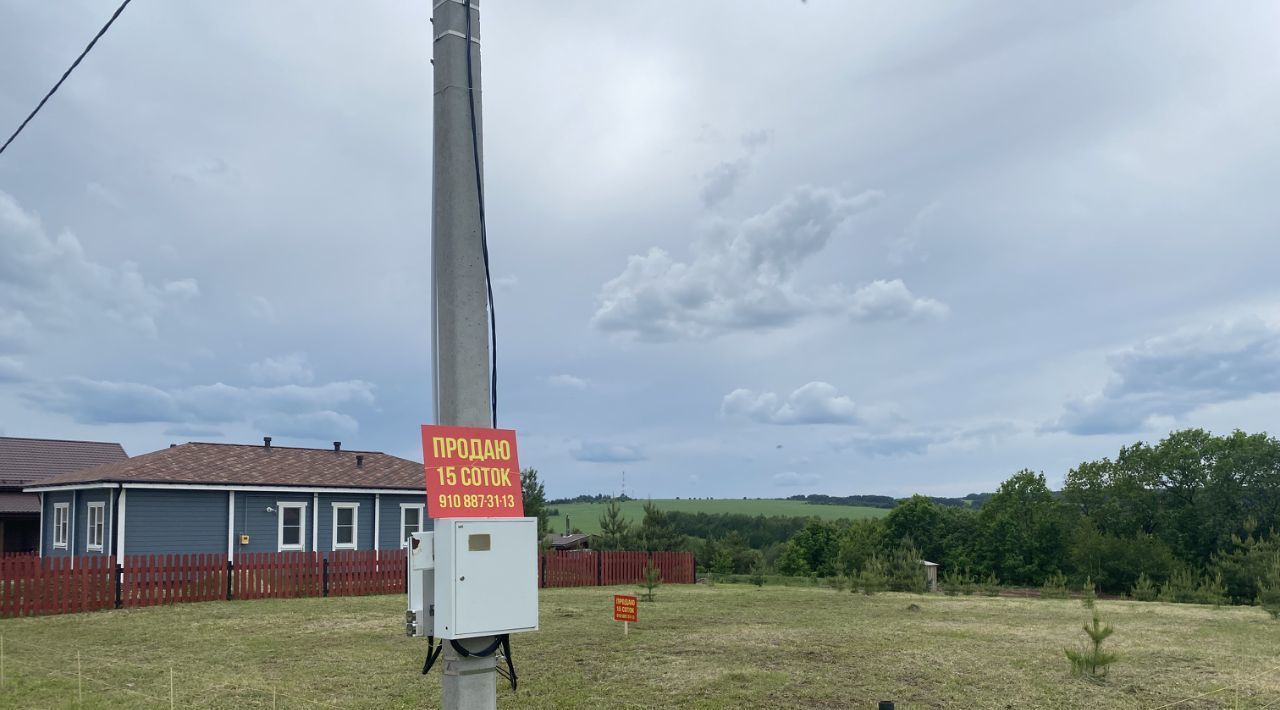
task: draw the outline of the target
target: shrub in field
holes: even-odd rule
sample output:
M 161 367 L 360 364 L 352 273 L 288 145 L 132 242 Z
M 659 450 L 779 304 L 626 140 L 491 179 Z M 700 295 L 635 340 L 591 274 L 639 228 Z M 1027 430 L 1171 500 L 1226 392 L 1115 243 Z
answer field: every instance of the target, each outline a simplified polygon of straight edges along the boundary
M 1116 654 L 1102 650 L 1102 644 L 1115 631 L 1111 625 L 1102 623 L 1095 608 L 1091 623 L 1084 624 L 1083 629 L 1091 641 L 1079 649 L 1063 649 L 1070 662 L 1073 675 L 1087 677 L 1093 680 L 1100 680 L 1105 677 L 1109 666 L 1118 659 Z
M 842 592 L 845 588 L 846 584 L 846 580 L 844 576 L 840 575 L 834 575 L 836 576 L 829 577 L 827 581 L 829 587 L 838 592 Z
M 1207 574 L 1202 576 L 1196 589 L 1195 598 L 1197 603 L 1221 606 L 1228 601 L 1226 585 L 1223 580 L 1222 574 L 1219 570 L 1212 578 Z
M 920 562 L 920 555 L 917 549 L 910 543 L 904 542 L 891 555 L 885 568 L 889 589 L 896 591 L 902 591 L 922 594 L 928 589 L 928 578 L 926 569 Z
M 994 597 L 999 596 L 1001 591 L 1000 583 L 994 572 L 988 575 L 984 580 L 977 585 L 979 593 L 985 596 Z
M 752 567 L 749 579 L 750 582 L 759 588 L 763 587 L 766 581 L 762 562 L 758 562 Z
M 1259 583 L 1259 592 L 1255 602 L 1271 615 L 1272 619 L 1280 620 L 1280 557 L 1273 564 L 1272 569 L 1265 579 Z
M 960 594 L 969 595 L 973 594 L 976 585 L 974 579 L 966 568 L 965 572 L 954 573 L 949 571 L 943 574 L 942 584 L 945 595 L 954 596 Z
M 1081 591 L 1081 600 L 1082 604 L 1085 608 L 1092 609 L 1095 607 L 1096 597 L 1096 589 L 1091 576 L 1085 578 L 1086 580 Z
M 1066 577 L 1061 572 L 1057 572 L 1047 577 L 1043 584 L 1040 597 L 1050 599 L 1067 599 L 1069 596 Z
M 853 591 L 860 591 L 867 596 L 883 591 L 888 588 L 888 581 L 884 564 L 874 553 L 863 565 L 857 577 L 857 581 L 853 586 Z
M 1158 597 L 1160 601 L 1172 603 L 1192 603 L 1196 601 L 1196 595 L 1198 584 L 1197 576 L 1188 569 L 1184 568 L 1175 571 L 1161 588 Z
M 1134 600 L 1148 602 L 1157 600 L 1157 589 L 1148 576 L 1144 572 L 1140 574 L 1131 591 L 1131 595 Z
M 655 590 L 661 583 L 661 573 L 659 569 L 654 566 L 652 559 L 647 562 L 644 572 L 644 580 L 641 584 L 645 591 L 642 600 L 651 602 L 655 600 Z

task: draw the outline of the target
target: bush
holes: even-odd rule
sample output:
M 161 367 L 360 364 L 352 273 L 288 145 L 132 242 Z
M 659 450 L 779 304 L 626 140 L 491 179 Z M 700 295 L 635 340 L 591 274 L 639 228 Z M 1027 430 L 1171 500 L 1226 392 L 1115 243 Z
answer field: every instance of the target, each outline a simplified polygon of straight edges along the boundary
M 1184 568 L 1175 571 L 1161 588 L 1158 597 L 1160 601 L 1172 603 L 1190 603 L 1195 601 L 1196 597 L 1197 581 L 1196 576 L 1189 570 Z
M 1196 590 L 1195 597 L 1197 603 L 1220 606 L 1228 601 L 1226 586 L 1223 581 L 1222 573 L 1218 571 L 1212 578 L 1207 575 L 1202 576 Z
M 949 596 L 955 596 L 959 594 L 969 595 L 973 594 L 976 586 L 975 581 L 967 569 L 963 572 L 959 573 L 947 572 L 943 574 L 942 584 L 944 593 Z
M 1094 680 L 1100 680 L 1105 677 L 1109 666 L 1117 660 L 1118 655 L 1101 650 L 1102 644 L 1115 630 L 1108 624 L 1103 625 L 1095 608 L 1091 623 L 1083 624 L 1083 629 L 1090 639 L 1090 643 L 1077 650 L 1063 649 L 1071 664 L 1072 674 L 1078 677 L 1085 676 Z
M 1048 577 L 1043 584 L 1041 591 L 1041 597 L 1048 599 L 1065 599 L 1069 598 L 1069 594 L 1066 577 L 1060 572 L 1056 572 Z
M 750 583 L 761 589 L 764 585 L 766 580 L 764 572 L 763 562 L 758 562 L 752 567 L 749 579 Z
M 1001 587 L 998 579 L 994 572 L 988 575 L 982 582 L 977 585 L 978 590 L 983 596 L 996 597 L 1000 595 L 1001 591 Z
M 860 591 L 867 596 L 883 591 L 888 588 L 888 581 L 884 564 L 874 553 L 864 564 L 857 577 L 856 584 L 852 585 L 854 591 Z
M 1148 602 L 1155 601 L 1157 597 L 1157 591 L 1156 587 L 1148 576 L 1144 572 L 1140 574 L 1131 591 L 1131 595 L 1134 600 L 1139 601 Z
M 1272 619 L 1280 620 L 1280 557 L 1273 564 L 1270 573 L 1259 584 L 1259 592 L 1255 602 L 1271 615 Z
M 835 575 L 827 579 L 828 586 L 838 592 L 844 591 L 846 584 L 846 580 L 844 576 L 840 575 Z
M 904 542 L 894 551 L 889 560 L 885 570 L 890 590 L 910 592 L 921 594 L 927 590 L 928 584 L 927 571 L 920 561 L 919 551 L 911 543 Z

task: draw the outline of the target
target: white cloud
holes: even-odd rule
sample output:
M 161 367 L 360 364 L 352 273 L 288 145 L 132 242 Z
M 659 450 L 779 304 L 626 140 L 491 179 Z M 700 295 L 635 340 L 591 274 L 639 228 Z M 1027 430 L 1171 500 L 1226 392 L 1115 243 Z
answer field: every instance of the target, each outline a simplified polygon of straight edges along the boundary
M 38 322 L 71 325 L 91 319 L 105 317 L 148 335 L 157 334 L 156 319 L 170 302 L 186 300 L 199 293 L 194 278 L 172 281 L 162 287 L 148 282 L 131 261 L 112 268 L 90 260 L 74 234 L 66 230 L 55 237 L 49 236 L 38 218 L 23 209 L 11 195 L 0 190 L 0 242 L 5 246 L 0 252 L 0 297 L 21 313 L 39 313 Z
M 1112 378 L 1100 392 L 1067 402 L 1059 419 L 1045 428 L 1081 435 L 1127 433 L 1149 430 L 1160 424 L 1167 426 L 1169 419 L 1184 416 L 1205 405 L 1248 399 L 1254 395 L 1280 392 L 1280 325 L 1258 319 L 1222 322 L 1204 329 L 1190 329 L 1149 340 L 1135 347 L 1109 356 Z
M 772 478 L 774 485 L 782 487 L 793 487 L 814 485 L 818 483 L 822 480 L 822 475 L 815 473 L 799 473 L 791 471 L 775 474 Z
M 769 209 L 732 226 L 720 224 L 695 244 L 691 262 L 677 262 L 663 249 L 653 248 L 646 255 L 630 257 L 623 273 L 602 286 L 592 324 L 603 331 L 629 334 L 644 340 L 657 341 L 713 337 L 732 331 L 785 326 L 809 315 L 841 313 L 860 303 L 838 287 L 802 291 L 796 280 L 797 271 L 809 259 L 825 248 L 835 232 L 850 218 L 876 204 L 882 195 L 874 191 L 848 196 L 834 189 L 803 187 L 795 188 L 786 198 Z M 875 292 L 862 297 L 860 309 L 871 313 L 877 300 Z
M 308 363 L 306 353 L 296 352 L 291 354 L 275 357 L 269 357 L 250 365 L 250 373 L 255 381 L 272 384 L 283 384 L 287 383 L 308 384 L 314 380 L 314 373 Z
M 645 460 L 646 456 L 638 446 L 618 443 L 599 441 L 584 441 L 578 443 L 569 450 L 571 457 L 579 461 L 602 463 L 617 463 L 639 461 Z
M 848 396 L 840 395 L 834 386 L 825 382 L 815 381 L 802 386 L 783 399 L 771 392 L 758 393 L 745 389 L 733 390 L 722 399 L 721 413 L 726 416 L 747 418 L 761 423 L 783 425 L 824 424 L 850 424 L 860 422 L 863 417 L 862 409 Z
M 142 383 L 102 381 L 79 377 L 69 377 L 43 384 L 24 394 L 27 400 L 48 411 L 66 414 L 79 423 L 99 424 L 156 422 L 180 424 L 219 424 L 260 420 L 277 421 L 285 425 L 306 421 L 322 422 L 327 426 L 348 425 L 355 420 L 330 414 L 343 406 L 370 406 L 374 403 L 373 385 L 362 381 L 333 382 L 309 387 L 293 384 L 270 387 L 238 387 L 219 383 L 166 390 Z
M 164 293 L 183 299 L 192 299 L 199 295 L 199 288 L 197 282 L 193 277 L 164 283 Z
M 554 386 L 575 389 L 586 389 L 589 385 L 589 381 L 582 378 L 567 374 L 557 374 L 547 378 L 548 383 Z
M 948 307 L 939 301 L 914 296 L 900 279 L 889 281 L 878 280 L 857 290 L 852 296 L 849 311 L 851 318 L 856 321 L 868 322 L 895 321 L 944 318 L 948 313 Z

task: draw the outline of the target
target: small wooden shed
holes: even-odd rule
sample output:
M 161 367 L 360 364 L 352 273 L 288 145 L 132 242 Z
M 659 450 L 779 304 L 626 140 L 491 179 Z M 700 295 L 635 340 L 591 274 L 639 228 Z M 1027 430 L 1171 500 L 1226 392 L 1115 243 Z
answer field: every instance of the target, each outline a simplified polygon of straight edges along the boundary
M 939 564 L 924 560 L 919 562 L 925 567 L 927 576 L 927 588 L 929 592 L 936 592 L 938 587 L 938 572 Z

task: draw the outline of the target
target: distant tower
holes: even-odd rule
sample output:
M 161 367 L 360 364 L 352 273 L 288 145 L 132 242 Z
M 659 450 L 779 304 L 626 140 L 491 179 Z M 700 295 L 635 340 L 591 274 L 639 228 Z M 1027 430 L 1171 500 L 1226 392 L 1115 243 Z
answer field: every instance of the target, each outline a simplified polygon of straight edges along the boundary
M 621 493 L 620 497 L 625 499 L 626 495 L 626 481 L 625 470 L 623 470 L 621 477 Z

